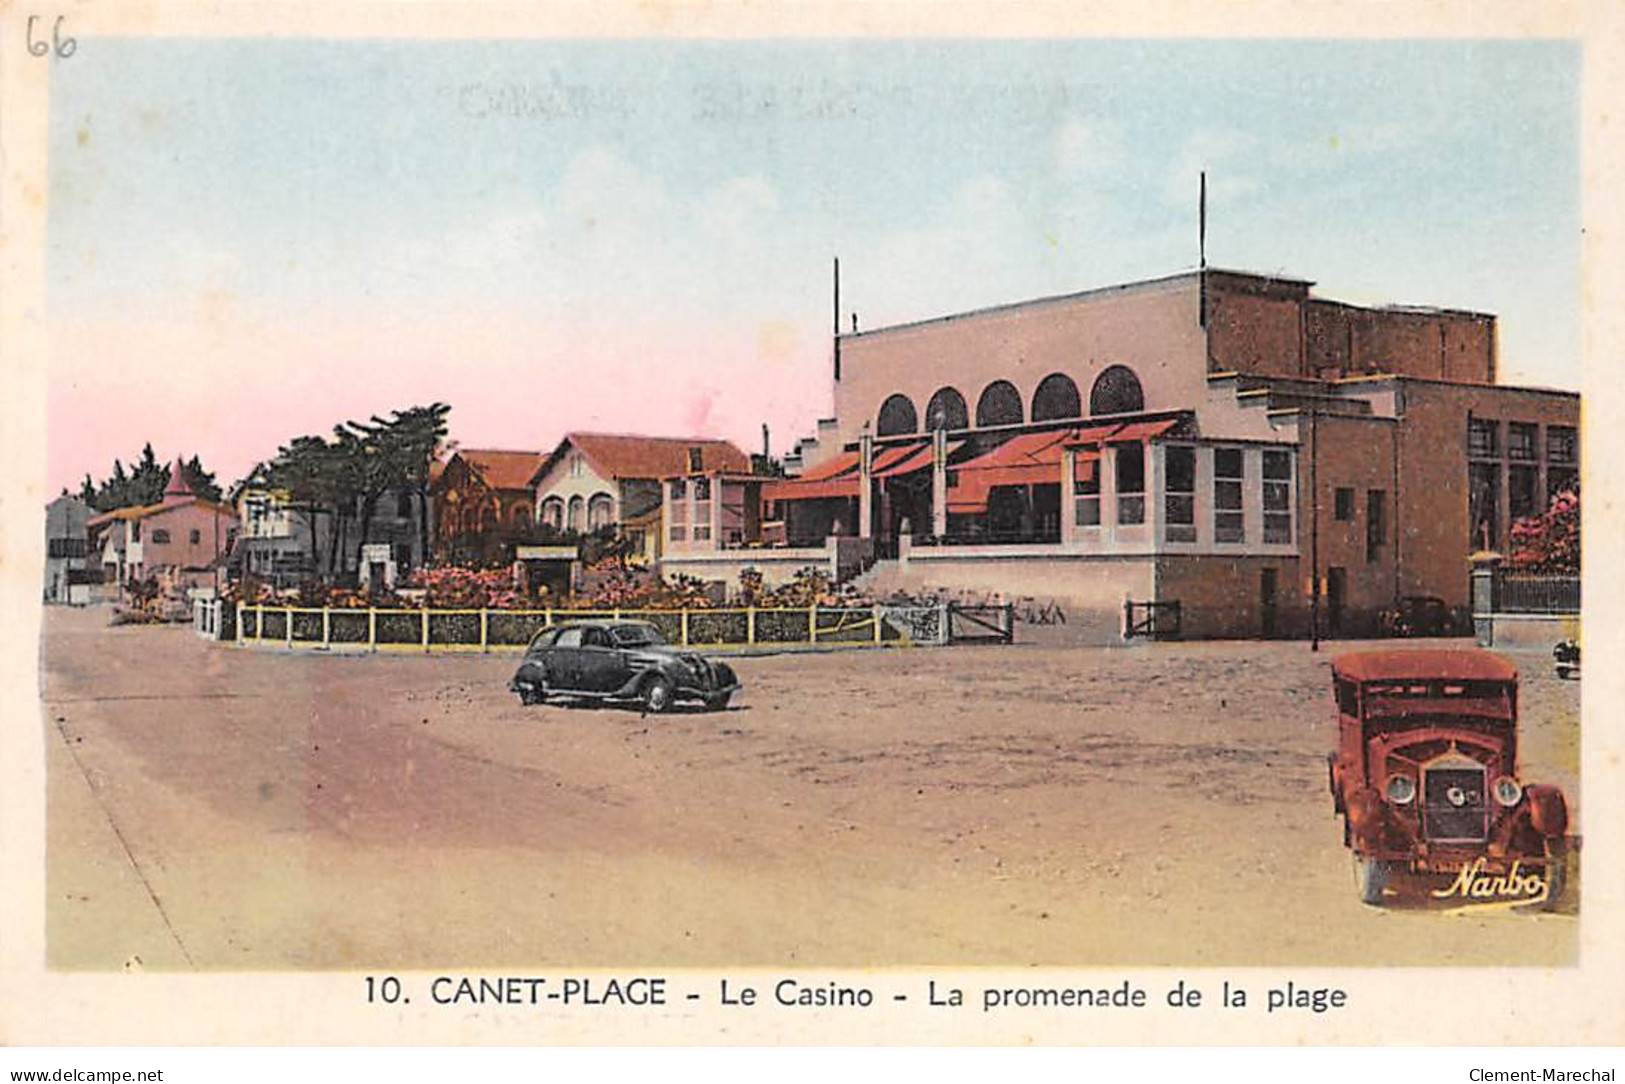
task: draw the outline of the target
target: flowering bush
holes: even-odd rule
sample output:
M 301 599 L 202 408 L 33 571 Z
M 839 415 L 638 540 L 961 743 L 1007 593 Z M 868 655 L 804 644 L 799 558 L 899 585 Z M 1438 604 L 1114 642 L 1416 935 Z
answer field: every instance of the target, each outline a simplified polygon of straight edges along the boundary
M 525 602 L 515 585 L 511 567 L 477 570 L 453 566 L 416 569 L 409 578 L 410 585 L 423 591 L 424 605 L 436 609 L 520 608 Z
M 250 575 L 226 587 L 223 597 L 249 605 L 347 609 L 472 609 L 521 610 L 549 607 L 570 610 L 694 610 L 715 608 L 722 603 L 721 585 L 680 574 L 666 580 L 649 569 L 630 566 L 618 556 L 607 556 L 585 568 L 577 590 L 567 598 L 550 598 L 544 586 L 529 595 L 516 587 L 512 568 L 476 569 L 450 565 L 416 569 L 399 591 L 342 588 L 311 580 L 281 591 Z M 809 566 L 798 571 L 788 584 L 768 589 L 760 572 L 750 568 L 741 573 L 737 605 L 767 608 L 869 606 L 874 600 L 849 586 L 833 584 L 826 572 Z
M 573 599 L 562 605 L 578 609 L 662 609 L 705 608 L 713 605 L 709 588 L 703 582 L 680 574 L 668 582 L 649 570 L 630 567 L 618 559 L 609 559 L 589 567 L 582 577 L 581 587 Z
M 826 572 L 810 566 L 798 570 L 789 583 L 773 588 L 766 588 L 761 573 L 754 569 L 746 569 L 740 576 L 740 597 L 743 605 L 770 608 L 801 608 L 814 605 L 830 607 L 863 606 L 872 604 L 872 598 L 848 585 L 834 585 Z
M 1578 490 L 1557 494 L 1543 515 L 1517 520 L 1510 528 L 1510 555 L 1505 564 L 1506 568 L 1521 572 L 1578 575 L 1580 570 L 1580 505 Z

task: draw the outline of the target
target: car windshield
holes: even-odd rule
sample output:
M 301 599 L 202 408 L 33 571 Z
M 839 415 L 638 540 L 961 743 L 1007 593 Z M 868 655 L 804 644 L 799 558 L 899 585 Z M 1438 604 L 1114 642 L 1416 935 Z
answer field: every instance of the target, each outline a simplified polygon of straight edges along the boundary
M 664 639 L 652 625 L 637 624 L 615 626 L 611 631 L 617 646 L 632 647 L 665 644 Z

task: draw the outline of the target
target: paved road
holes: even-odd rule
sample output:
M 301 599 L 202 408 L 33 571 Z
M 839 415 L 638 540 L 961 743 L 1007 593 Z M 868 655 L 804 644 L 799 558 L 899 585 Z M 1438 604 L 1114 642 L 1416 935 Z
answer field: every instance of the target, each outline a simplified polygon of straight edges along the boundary
M 48 953 L 54 967 L 215 969 L 544 965 L 1189 964 L 1567 964 L 1577 952 L 1574 914 L 1458 913 L 1361 907 L 1324 789 L 1324 752 L 1332 741 L 1325 663 L 1300 644 L 1185 644 L 1109 650 L 1020 646 L 741 659 L 747 694 L 736 711 L 647 719 L 632 711 L 521 707 L 504 689 L 512 658 L 292 655 L 205 644 L 185 629 L 106 628 L 104 611 L 50 610 L 45 635 L 48 772 Z M 1575 787 L 1578 774 L 1578 691 L 1533 668 L 1525 687 L 1525 775 Z

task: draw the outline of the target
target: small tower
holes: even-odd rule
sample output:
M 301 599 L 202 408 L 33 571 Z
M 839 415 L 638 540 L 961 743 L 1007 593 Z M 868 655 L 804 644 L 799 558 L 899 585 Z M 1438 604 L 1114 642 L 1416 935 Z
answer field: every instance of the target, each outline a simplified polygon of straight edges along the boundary
M 171 469 L 171 476 L 163 494 L 163 501 L 167 503 L 178 499 L 196 496 L 184 479 L 184 462 L 178 457 Z

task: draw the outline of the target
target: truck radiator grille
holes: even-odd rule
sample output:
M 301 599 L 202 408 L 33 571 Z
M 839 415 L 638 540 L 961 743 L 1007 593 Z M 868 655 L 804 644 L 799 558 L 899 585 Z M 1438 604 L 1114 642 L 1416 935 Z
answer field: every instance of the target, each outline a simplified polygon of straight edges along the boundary
M 1488 815 L 1485 771 L 1481 768 L 1447 767 L 1426 771 L 1423 781 L 1423 833 L 1426 839 L 1444 841 L 1484 841 L 1488 833 Z

